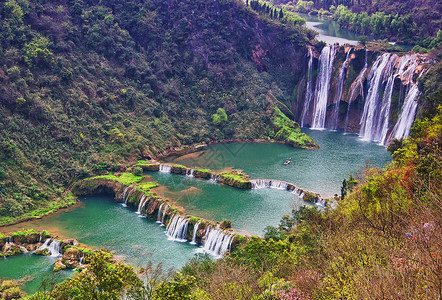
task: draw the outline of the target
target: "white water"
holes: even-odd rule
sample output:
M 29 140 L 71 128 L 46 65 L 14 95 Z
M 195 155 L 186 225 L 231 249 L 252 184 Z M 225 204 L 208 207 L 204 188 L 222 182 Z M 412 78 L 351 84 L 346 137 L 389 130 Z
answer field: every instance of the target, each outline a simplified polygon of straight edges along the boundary
M 417 84 L 413 84 L 409 90 L 405 99 L 405 102 L 398 120 L 395 125 L 392 132 L 392 136 L 397 139 L 400 139 L 409 135 L 410 130 L 413 123 L 416 112 L 417 106 L 418 104 L 416 100 L 420 93 Z
M 335 45 L 331 46 L 325 46 L 322 51 L 319 60 L 319 73 L 316 80 L 315 100 L 313 120 L 312 124 L 311 129 L 325 129 L 326 110 L 327 106 L 331 77 L 333 69 L 333 63 L 335 55 Z
M 384 71 L 388 66 L 389 61 L 390 62 L 390 53 L 386 53 L 378 57 L 372 68 L 370 72 L 369 79 L 369 89 L 366 101 L 365 100 L 364 110 L 360 121 L 360 125 L 361 125 L 359 134 L 363 140 L 369 141 L 373 139 L 375 129 L 376 131 L 375 125 L 379 116 L 379 101 L 383 80 Z
M 83 251 L 81 258 L 80 256 L 79 260 L 79 264 L 82 265 L 83 265 L 84 257 L 85 256 Z
M 194 170 L 193 169 L 189 169 L 187 170 L 186 171 L 186 176 L 190 177 L 194 177 Z
M 44 243 L 37 249 L 37 251 L 41 251 L 49 247 L 49 245 L 51 238 L 47 238 L 49 239 L 46 239 Z
M 122 203 L 123 206 L 126 206 L 126 195 L 129 188 L 129 185 L 128 188 L 127 186 L 123 192 L 123 196 Z
M 335 106 L 330 117 L 331 121 L 331 129 L 335 130 L 337 129 L 339 113 L 339 108 L 343 91 L 345 77 L 346 73 L 345 72 L 347 68 L 348 62 L 350 57 L 351 49 L 347 52 L 346 60 L 343 63 L 339 71 L 339 75 L 338 80 L 337 89 L 335 97 Z
M 159 168 L 159 172 L 166 173 L 171 173 L 171 171 L 172 167 L 169 165 L 160 164 Z
M 198 229 L 200 222 L 197 222 L 194 227 L 192 240 L 190 244 L 195 245 L 196 245 L 196 238 Z
M 276 180 L 257 179 L 255 180 L 251 180 L 252 185 L 252 189 L 256 189 L 269 188 L 279 189 L 286 190 L 288 186 L 288 183 Z
M 56 240 L 53 240 L 49 246 L 48 248 L 50 253 L 50 256 L 53 257 L 57 257 L 62 255 L 60 251 L 60 242 Z
M 211 177 L 210 182 L 214 183 L 218 183 L 218 175 L 212 174 L 211 173 Z
M 19 247 L 23 252 L 24 253 L 28 253 L 28 250 L 24 247 L 19 245 Z
M 136 214 L 140 215 L 141 213 L 141 209 L 143 206 L 145 202 L 147 202 L 148 197 L 147 199 L 146 195 L 143 194 L 140 199 L 137 210 Z
M 161 216 L 162 208 L 164 205 L 164 203 L 162 203 L 159 208 L 158 211 L 156 223 L 160 223 L 160 224 L 162 223 L 161 219 L 162 221 Z
M 305 123 L 306 116 L 309 109 L 309 108 L 313 93 L 312 89 L 312 85 L 313 71 L 312 67 L 313 63 L 313 57 L 312 48 L 308 46 L 309 52 L 309 58 L 308 67 L 307 80 L 306 91 L 303 109 L 301 115 L 301 126 L 304 127 Z
M 226 251 L 230 250 L 231 244 L 233 237 L 233 235 L 225 233 L 214 228 L 209 228 L 206 232 L 205 241 L 201 251 L 210 254 L 215 257 L 218 258 L 222 257 Z
M 166 215 L 166 213 L 169 207 L 169 205 L 166 205 L 162 214 L 161 225 L 164 226 L 164 222 Z
M 173 216 L 168 225 L 166 231 L 166 236 L 167 234 L 169 240 L 180 242 L 185 242 L 187 241 L 186 237 L 188 225 L 188 220 L 181 216 Z

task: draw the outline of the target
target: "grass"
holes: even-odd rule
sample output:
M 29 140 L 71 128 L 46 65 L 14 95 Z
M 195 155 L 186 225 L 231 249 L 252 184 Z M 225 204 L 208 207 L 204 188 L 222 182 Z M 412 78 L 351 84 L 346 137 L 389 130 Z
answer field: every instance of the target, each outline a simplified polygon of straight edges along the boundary
M 159 163 L 153 163 L 149 161 L 143 160 L 138 160 L 137 163 L 134 164 L 133 167 L 138 166 L 142 166 L 155 165 L 159 165 Z
M 151 189 L 159 186 L 159 184 L 155 182 L 148 182 L 144 183 L 139 183 L 138 186 L 140 188 L 145 192 L 149 192 Z
M 208 169 L 195 169 L 194 172 L 208 173 L 212 173 L 212 171 Z
M 137 176 L 131 173 L 122 173 L 119 177 L 110 174 L 108 175 L 100 175 L 85 179 L 86 180 L 90 180 L 101 179 L 115 181 L 120 183 L 126 186 L 128 186 L 134 183 L 137 183 L 143 180 L 144 176 Z
M 249 180 L 246 174 L 245 174 L 240 171 L 233 171 L 231 172 L 224 172 L 220 173 L 220 176 L 225 179 L 232 180 L 237 182 L 244 183 L 249 182 Z M 234 172 L 236 173 L 233 173 Z

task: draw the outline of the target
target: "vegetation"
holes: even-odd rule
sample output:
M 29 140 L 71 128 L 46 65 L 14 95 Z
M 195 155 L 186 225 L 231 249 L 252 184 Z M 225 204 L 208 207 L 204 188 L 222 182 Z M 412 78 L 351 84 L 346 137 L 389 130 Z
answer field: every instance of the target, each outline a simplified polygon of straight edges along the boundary
M 115 181 L 120 183 L 126 186 L 128 186 L 134 183 L 138 183 L 144 179 L 144 176 L 140 175 L 138 176 L 132 173 L 123 173 L 119 176 L 111 175 L 101 175 L 88 178 L 85 179 L 86 181 L 93 180 L 101 179 L 106 180 Z
M 261 118 L 270 104 L 268 94 L 275 95 L 278 101 L 289 102 L 297 78 L 292 75 L 300 70 L 306 39 L 295 39 L 305 35 L 299 27 L 274 21 L 258 14 L 239 1 L 207 1 L 167 2 L 155 0 L 118 2 L 111 0 L 96 2 L 74 1 L 63 2 L 24 0 L 2 0 L 0 4 L 0 126 L 2 134 L 0 138 L 0 225 L 31 217 L 43 215 L 72 201 L 68 189 L 77 179 L 116 172 L 124 168 L 127 162 L 154 156 L 167 148 L 225 139 L 252 139 L 264 137 L 267 125 Z M 214 124 L 211 117 L 221 108 L 230 117 L 222 126 Z
M 271 120 L 272 124 L 275 129 L 275 134 L 273 138 L 276 140 L 282 141 L 286 143 L 294 146 L 298 148 L 302 148 L 309 149 L 313 148 L 318 147 L 316 143 L 307 135 L 301 132 L 300 126 L 295 122 L 289 119 L 278 107 L 274 107 L 274 111 Z
M 159 186 L 159 184 L 155 182 L 146 182 L 144 183 L 139 183 L 138 186 L 140 188 L 144 191 L 147 192 L 149 192 L 151 189 Z

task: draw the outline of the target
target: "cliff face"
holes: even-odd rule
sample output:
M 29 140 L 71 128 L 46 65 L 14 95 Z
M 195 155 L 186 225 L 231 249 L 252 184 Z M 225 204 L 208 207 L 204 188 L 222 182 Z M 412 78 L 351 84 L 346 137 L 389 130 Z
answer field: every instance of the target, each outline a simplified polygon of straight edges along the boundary
M 293 108 L 296 120 L 304 126 L 315 128 L 325 128 L 353 133 L 357 133 L 366 140 L 373 140 L 385 145 L 391 138 L 401 138 L 407 136 L 416 114 L 417 104 L 420 94 L 417 85 L 422 74 L 430 68 L 432 62 L 428 55 L 423 55 L 411 53 L 396 54 L 375 52 L 359 48 L 332 46 L 326 46 L 321 51 L 314 47 L 307 48 L 304 68 L 305 76 L 298 82 L 298 91 L 295 104 Z

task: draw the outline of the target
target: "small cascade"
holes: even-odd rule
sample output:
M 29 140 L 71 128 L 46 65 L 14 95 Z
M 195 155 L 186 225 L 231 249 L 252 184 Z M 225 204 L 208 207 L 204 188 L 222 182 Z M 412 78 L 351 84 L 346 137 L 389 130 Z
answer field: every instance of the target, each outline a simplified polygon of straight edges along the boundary
M 167 206 L 165 207 L 162 215 L 161 224 L 161 226 L 164 226 L 164 222 L 166 215 L 166 213 L 169 207 L 169 205 L 165 205 Z
M 312 71 L 313 65 L 313 57 L 312 48 L 308 46 L 309 52 L 309 58 L 308 67 L 307 80 L 306 91 L 303 109 L 301 114 L 300 123 L 301 127 L 304 127 L 305 123 L 306 116 L 308 112 L 313 94 L 312 87 L 313 69 Z
M 54 239 L 51 243 L 48 248 L 50 253 L 50 256 L 55 257 L 61 256 L 60 249 L 60 242 Z
M 24 254 L 29 252 L 28 251 L 25 247 L 19 245 L 19 247 L 23 252 Z
M 181 216 L 175 216 L 177 215 L 173 216 L 168 225 L 166 231 L 166 236 L 167 234 L 169 240 L 171 240 L 179 242 L 185 242 L 187 241 L 186 237 L 188 225 L 188 220 Z
M 281 181 L 275 180 L 257 179 L 255 180 L 251 180 L 252 185 L 252 189 L 272 188 L 279 189 L 283 189 L 283 190 L 287 189 L 288 185 L 288 183 Z
M 311 129 L 324 129 L 325 127 L 326 111 L 331 78 L 332 73 L 333 69 L 333 63 L 335 55 L 335 46 L 334 45 L 330 46 L 325 46 L 322 51 L 319 60 L 319 72 L 317 76 L 316 83 L 314 112 L 312 124 Z
M 343 91 L 345 77 L 346 73 L 345 72 L 347 68 L 348 62 L 350 57 L 351 49 L 347 52 L 346 60 L 343 63 L 339 71 L 339 74 L 337 88 L 335 99 L 335 106 L 330 117 L 331 119 L 331 129 L 336 130 L 338 125 L 339 109 L 340 104 Z
M 161 217 L 162 208 L 164 205 L 164 203 L 162 203 L 159 208 L 158 211 L 156 223 L 161 223 L 159 224 L 163 223 L 160 221 L 162 220 Z
M 125 188 L 123 192 L 122 204 L 125 205 L 126 201 L 126 195 L 129 188 L 129 186 Z
M 194 177 L 194 170 L 192 169 L 187 169 L 186 172 L 186 176 L 190 177 Z
M 380 117 L 380 106 L 381 108 L 380 97 L 383 80 L 386 76 L 391 76 L 391 74 L 386 74 L 386 69 L 392 72 L 392 68 L 388 66 L 391 64 L 390 55 L 389 53 L 385 53 L 377 58 L 377 59 L 373 66 L 369 76 L 369 89 L 362 116 L 360 121 L 360 125 L 361 125 L 359 134 L 363 140 L 369 141 L 373 139 L 376 134 L 378 130 L 378 121 Z
M 41 234 L 41 232 L 39 235 L 39 243 L 41 243 L 41 237 L 42 239 Z
M 140 199 L 139 202 L 136 214 L 140 215 L 141 213 L 141 209 L 145 203 L 146 201 L 147 203 L 148 196 L 147 198 L 145 194 L 143 194 Z
M 357 96 L 355 98 L 355 91 L 358 90 L 358 94 L 365 98 L 364 94 L 363 81 L 364 83 L 365 74 L 368 68 L 368 51 L 366 48 L 365 53 L 365 63 L 363 68 L 352 85 L 350 98 L 349 97 L 347 111 L 346 113 L 344 129 L 346 133 L 348 131 L 349 115 L 352 101 L 354 101 Z
M 130 196 L 133 192 L 135 190 L 131 189 L 127 194 L 127 192 L 130 187 L 128 187 L 124 190 L 123 197 L 123 201 L 122 205 L 125 207 L 127 207 L 127 201 L 130 197 Z
M 196 245 L 196 238 L 198 229 L 200 222 L 197 222 L 194 227 L 193 231 L 193 235 L 192 240 L 190 244 L 195 245 Z
M 171 173 L 172 167 L 170 165 L 160 164 L 159 168 L 159 172 L 166 173 Z
M 6 238 L 6 244 L 8 245 L 9 244 L 13 244 L 14 242 L 12 237 L 10 236 Z
M 211 174 L 211 177 L 210 182 L 214 183 L 218 183 L 219 176 L 215 174 Z
M 393 138 L 400 139 L 409 135 L 410 129 L 413 123 L 416 112 L 417 106 L 418 104 L 416 100 L 420 93 L 418 89 L 418 84 L 413 84 L 409 90 L 406 96 L 404 104 L 400 115 L 394 127 L 391 135 Z
M 321 198 L 316 199 L 314 200 L 314 204 L 316 204 L 317 206 L 324 207 L 325 209 L 326 205 L 326 200 Z
M 84 258 L 85 256 L 84 252 L 83 252 L 81 257 L 79 259 L 79 264 L 82 265 L 83 265 Z
M 231 234 L 227 234 L 214 228 L 207 231 L 206 236 L 205 242 L 202 248 L 202 252 L 208 253 L 218 258 L 223 256 L 226 251 L 230 250 L 231 244 L 233 237 Z
M 37 251 L 41 251 L 49 247 L 49 244 L 51 240 L 51 238 L 49 238 L 45 240 L 44 244 L 40 246 L 37 250 Z

